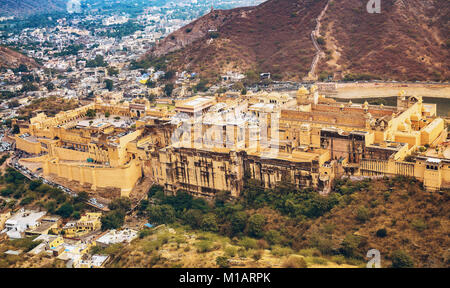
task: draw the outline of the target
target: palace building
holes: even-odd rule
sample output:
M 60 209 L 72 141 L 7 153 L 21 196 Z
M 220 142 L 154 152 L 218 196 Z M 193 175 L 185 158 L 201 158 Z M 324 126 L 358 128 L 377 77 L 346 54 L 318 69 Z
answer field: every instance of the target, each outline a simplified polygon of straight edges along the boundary
M 274 187 L 280 181 L 290 181 L 299 187 L 311 187 L 324 194 L 330 191 L 333 180 L 345 176 L 373 177 L 402 175 L 414 177 L 423 182 L 425 187 L 432 191 L 450 187 L 450 151 L 445 120 L 436 116 L 436 105 L 423 103 L 421 97 L 407 96 L 400 91 L 396 107 L 338 102 L 320 95 L 313 84 L 309 90 L 303 87 L 293 95 L 286 93 L 264 92 L 237 97 L 214 97 L 198 96 L 176 102 L 173 110 L 153 107 L 145 99 L 136 99 L 131 102 L 103 101 L 98 99 L 93 103 L 71 111 L 62 112 L 51 118 L 41 113 L 27 122 L 17 122 L 21 132 L 16 137 L 16 147 L 37 156 L 26 160 L 41 163 L 44 176 L 52 175 L 80 183 L 93 191 L 100 189 L 116 189 L 117 195 L 128 196 L 143 176 L 165 187 L 168 194 L 183 189 L 196 196 L 211 198 L 221 191 L 229 191 L 233 197 L 239 197 L 245 177 L 260 180 L 266 188 Z

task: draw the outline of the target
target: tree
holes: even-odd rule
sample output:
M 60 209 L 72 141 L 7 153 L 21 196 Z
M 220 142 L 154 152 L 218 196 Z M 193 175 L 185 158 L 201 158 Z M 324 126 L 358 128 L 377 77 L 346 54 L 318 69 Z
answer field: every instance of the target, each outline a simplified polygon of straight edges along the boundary
M 123 211 L 119 210 L 115 210 L 107 213 L 101 217 L 101 225 L 102 223 L 101 229 L 104 231 L 110 229 L 117 229 L 121 227 L 124 224 L 125 214 Z
M 392 267 L 395 268 L 412 268 L 414 267 L 414 263 L 410 256 L 404 251 L 402 250 L 397 250 L 393 252 L 391 256 L 392 263 Z
M 166 95 L 166 96 L 170 97 L 172 94 L 174 89 L 174 85 L 171 83 L 167 83 L 169 84 L 166 84 L 164 88 L 164 92 Z
M 201 211 L 196 209 L 189 209 L 184 215 L 184 222 L 188 225 L 194 229 L 199 229 L 202 223 L 203 215 Z
M 94 118 L 96 115 L 96 111 L 93 109 L 88 109 L 86 113 L 86 116 L 90 118 Z
M 20 133 L 20 129 L 18 125 L 15 124 L 13 127 L 12 132 L 12 134 L 19 134 Z
M 238 211 L 233 214 L 231 218 L 231 226 L 232 234 L 234 235 L 244 231 L 245 228 L 247 223 L 247 215 L 246 213 L 242 211 Z
M 34 180 L 30 182 L 29 186 L 30 190 L 35 191 L 42 183 L 42 181 L 40 180 Z
M 365 207 L 362 206 L 358 208 L 356 218 L 359 222 L 363 223 L 370 219 L 370 213 L 368 209 Z
M 148 88 L 152 88 L 156 87 L 156 83 L 152 81 L 150 79 L 146 81 L 146 85 Z
M 45 82 L 45 87 L 46 87 L 48 91 L 53 91 L 55 89 L 55 85 L 51 82 L 47 82 L 46 84 Z
M 278 231 L 274 230 L 268 230 L 270 231 L 266 232 L 264 237 L 269 244 L 274 245 L 279 244 L 281 241 L 281 235 Z
M 88 193 L 84 191 L 81 192 L 80 191 L 76 197 L 75 197 L 74 201 L 77 203 L 81 203 L 85 202 L 89 200 L 89 193 Z
M 201 226 L 202 230 L 206 231 L 217 232 L 218 230 L 218 226 L 216 216 L 213 214 L 205 214 L 202 219 Z
M 119 210 L 125 213 L 131 209 L 131 201 L 129 198 L 125 197 L 121 197 L 115 199 L 109 203 L 108 208 L 111 210 Z
M 118 69 L 117 69 L 113 67 L 108 67 L 107 71 L 109 76 L 115 76 L 119 74 L 119 73 Z
M 341 244 L 341 249 L 340 249 L 343 254 L 348 257 L 353 257 L 355 254 L 358 247 L 360 243 L 360 240 L 358 236 L 351 234 L 347 234 Z
M 105 87 L 108 91 L 112 91 L 113 89 L 113 81 L 110 79 L 105 79 Z
M 72 204 L 68 203 L 64 203 L 56 212 L 56 214 L 64 218 L 69 218 L 72 214 L 74 210 Z
M 156 224 L 174 223 L 175 219 L 175 212 L 174 208 L 169 205 L 154 205 L 156 206 L 152 206 L 148 207 L 147 211 L 149 218 L 149 222 Z
M 259 238 L 263 236 L 265 223 L 266 221 L 264 216 L 260 214 L 254 214 L 249 218 L 248 225 L 248 231 L 250 236 L 258 237 Z
M 387 230 L 384 228 L 380 229 L 376 231 L 376 236 L 382 238 L 383 238 L 387 236 Z
M 216 259 L 216 265 L 220 266 L 218 267 L 221 268 L 229 268 L 230 266 L 228 258 L 224 256 L 218 256 Z

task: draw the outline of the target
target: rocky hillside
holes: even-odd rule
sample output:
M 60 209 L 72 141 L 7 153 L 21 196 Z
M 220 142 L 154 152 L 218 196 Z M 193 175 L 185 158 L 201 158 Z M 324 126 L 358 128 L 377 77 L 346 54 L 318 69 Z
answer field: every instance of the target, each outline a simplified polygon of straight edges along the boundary
M 28 57 L 18 52 L 6 47 L 2 46 L 0 46 L 0 67 L 5 68 L 16 68 L 23 64 L 30 68 L 31 67 L 37 67 L 38 65 L 35 61 L 35 60 Z
M 322 34 L 326 42 L 324 46 L 329 55 L 321 61 L 319 71 L 330 71 L 340 73 L 367 73 L 383 78 L 402 80 L 450 80 L 450 71 L 449 51 L 450 45 L 450 25 L 448 16 L 450 12 L 450 2 L 446 0 L 383 0 L 381 14 L 370 14 L 365 12 L 365 1 L 355 0 L 346 0 L 337 2 L 330 6 L 322 22 Z
M 24 16 L 28 15 L 41 13 L 46 12 L 58 11 L 62 11 L 66 9 L 66 0 L 2 0 L 0 3 L 0 16 Z
M 450 12 L 450 2 L 446 0 L 413 0 L 409 1 L 395 0 L 382 1 L 381 14 L 369 14 L 366 9 L 367 1 L 355 0 L 270 0 L 255 7 L 251 7 L 213 11 L 171 34 L 145 56 L 152 58 L 164 56 L 169 60 L 169 68 L 180 70 L 186 69 L 196 71 L 210 78 L 226 71 L 240 71 L 271 72 L 275 79 L 300 80 L 308 74 L 314 57 L 318 51 L 311 38 L 311 32 L 317 28 L 317 20 L 323 11 L 320 23 L 320 32 L 316 38 L 322 52 L 317 68 L 313 71 L 316 76 L 331 75 L 338 79 L 347 75 L 357 79 L 361 78 L 407 80 L 449 80 L 449 25 L 447 16 Z

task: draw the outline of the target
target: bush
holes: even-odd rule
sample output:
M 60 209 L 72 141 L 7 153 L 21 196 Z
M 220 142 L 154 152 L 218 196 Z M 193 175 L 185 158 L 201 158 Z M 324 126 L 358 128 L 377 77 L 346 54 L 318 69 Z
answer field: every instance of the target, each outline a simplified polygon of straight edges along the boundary
M 125 197 L 121 197 L 116 199 L 114 199 L 110 204 L 109 202 L 108 208 L 111 210 L 121 210 L 122 212 L 126 212 L 131 209 L 131 201 L 129 198 Z
M 357 249 L 360 243 L 360 240 L 358 236 L 350 234 L 347 234 L 341 244 L 341 249 L 340 249 L 343 254 L 348 257 L 353 257 L 357 251 Z
M 233 257 L 235 256 L 237 252 L 237 248 L 233 246 L 227 246 L 224 250 L 225 255 L 229 257 Z
M 368 208 L 362 206 L 358 208 L 356 218 L 359 222 L 363 223 L 370 219 L 370 214 Z
M 280 256 L 278 257 L 285 256 L 289 255 L 293 253 L 293 250 L 291 248 L 287 247 L 274 246 L 272 249 L 271 253 L 275 256 Z
M 274 245 L 279 244 L 281 241 L 281 235 L 278 231 L 274 230 L 270 230 L 266 232 L 264 238 L 269 244 Z
M 283 262 L 282 266 L 285 268 L 307 268 L 307 264 L 304 258 L 298 255 L 291 255 Z
M 262 257 L 264 255 L 264 251 L 262 250 L 257 250 L 252 253 L 252 257 L 255 261 L 259 261 Z
M 334 262 L 339 265 L 341 265 L 345 263 L 346 263 L 346 258 L 342 255 L 337 255 L 335 256 L 334 256 L 331 258 L 333 262 Z
M 384 228 L 380 229 L 376 231 L 376 236 L 382 238 L 383 238 L 387 236 L 387 230 Z
M 242 246 L 247 250 L 252 249 L 256 249 L 257 247 L 257 241 L 254 239 L 248 237 L 244 237 L 240 242 L 239 240 L 239 245 Z
M 228 268 L 230 267 L 228 258 L 223 256 L 218 256 L 216 259 L 216 263 L 219 267 L 220 268 Z
M 231 218 L 231 226 L 232 234 L 235 235 L 242 232 L 245 229 L 247 221 L 247 214 L 244 212 L 240 211 L 235 213 L 234 213 Z
M 74 210 L 72 204 L 68 203 L 64 203 L 56 212 L 56 214 L 64 218 L 69 218 L 72 214 Z
M 155 206 L 149 206 L 147 210 L 149 218 L 149 222 L 157 224 L 173 223 L 175 220 L 175 212 L 174 208 L 169 205 L 157 205 Z
M 203 216 L 202 220 L 201 225 L 202 230 L 206 231 L 217 232 L 218 230 L 218 226 L 216 216 L 213 214 L 208 214 L 204 216 Z
M 194 229 L 196 229 L 200 228 L 202 223 L 203 217 L 203 215 L 201 211 L 196 209 L 189 209 L 184 215 L 184 223 L 188 225 Z
M 197 252 L 200 253 L 204 253 L 209 252 L 213 250 L 213 246 L 211 241 L 205 240 L 203 240 L 196 243 L 197 248 Z
M 428 226 L 424 219 L 414 219 L 411 224 L 411 225 L 416 231 L 421 232 L 422 232 L 428 228 Z
M 142 239 L 152 234 L 152 231 L 149 229 L 145 228 L 145 229 L 139 231 L 139 238 Z
M 413 268 L 414 266 L 413 260 L 411 258 L 407 253 L 401 250 L 397 250 L 393 252 L 391 256 L 392 263 L 392 267 L 395 268 Z
M 264 234 L 264 230 L 265 223 L 266 221 L 264 216 L 260 214 L 254 214 L 249 218 L 248 225 L 248 231 L 250 236 L 258 237 L 259 238 L 263 236 Z
M 101 217 L 102 230 L 104 231 L 110 229 L 116 229 L 121 227 L 124 223 L 125 213 L 119 210 L 115 210 L 109 212 Z
M 9 241 L 9 244 L 13 246 L 18 249 L 22 249 L 24 252 L 28 252 L 30 251 L 40 244 L 43 241 L 32 241 L 37 237 L 27 237 L 25 238 L 24 238 L 12 240 Z

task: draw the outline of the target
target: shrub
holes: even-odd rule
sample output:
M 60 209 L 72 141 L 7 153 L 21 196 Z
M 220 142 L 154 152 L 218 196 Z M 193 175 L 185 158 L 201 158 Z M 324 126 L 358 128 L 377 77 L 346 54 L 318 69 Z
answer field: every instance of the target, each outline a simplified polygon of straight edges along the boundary
M 258 237 L 258 238 L 262 237 L 264 232 L 263 229 L 266 221 L 264 216 L 260 214 L 254 214 L 249 218 L 248 225 L 248 231 L 250 236 Z
M 274 246 L 272 249 L 271 253 L 275 256 L 286 256 L 293 253 L 293 250 L 291 248 L 287 247 Z
M 139 232 L 139 238 L 142 239 L 152 234 L 152 231 L 149 229 L 144 229 L 140 231 Z
M 428 228 L 428 226 L 425 220 L 421 219 L 417 218 L 419 219 L 414 219 L 411 224 L 411 225 L 416 231 L 421 232 L 422 232 Z
M 204 253 L 209 252 L 213 250 L 213 246 L 211 241 L 205 240 L 203 240 L 196 243 L 197 251 L 199 253 Z
M 395 268 L 413 268 L 414 266 L 413 260 L 411 258 L 407 253 L 401 250 L 397 250 L 393 252 L 391 256 L 392 263 L 392 267 Z
M 157 205 L 155 206 L 151 206 L 147 208 L 148 215 L 149 217 L 149 221 L 152 223 L 158 224 L 173 223 L 175 220 L 175 211 L 173 207 L 169 205 Z
M 285 268 L 307 268 L 307 264 L 305 260 L 302 256 L 296 255 L 291 255 L 283 262 L 282 266 Z
M 318 257 L 307 257 L 307 260 L 312 263 L 314 264 L 321 265 L 326 265 L 328 264 L 328 260 L 324 258 Z
M 269 244 L 263 239 L 259 239 L 257 242 L 258 248 L 261 249 L 267 249 L 269 248 Z
M 331 258 L 333 262 L 334 262 L 339 265 L 341 265 L 345 263 L 346 261 L 345 257 L 342 255 L 337 255 L 335 256 L 334 256 Z
M 74 210 L 72 205 L 69 203 L 64 203 L 56 212 L 56 214 L 64 218 L 69 218 L 72 214 Z
M 233 257 L 235 256 L 237 252 L 237 248 L 233 246 L 227 246 L 224 250 L 225 255 L 229 257 Z
M 239 243 L 239 245 L 244 247 L 246 250 L 251 249 L 256 249 L 257 247 L 257 241 L 254 239 L 248 237 L 244 237 Z
M 354 256 L 360 243 L 360 240 L 358 236 L 350 234 L 347 234 L 341 244 L 341 251 L 345 256 L 350 257 Z
M 387 230 L 384 228 L 380 229 L 379 228 L 376 232 L 376 236 L 382 238 L 383 238 L 387 236 Z
M 281 235 L 278 231 L 274 230 L 270 230 L 266 232 L 264 238 L 269 244 L 274 245 L 279 244 L 281 241 Z
M 213 214 L 206 214 L 202 219 L 201 226 L 202 230 L 206 231 L 217 232 L 218 230 L 218 226 L 216 216 Z
M 363 223 L 370 219 L 370 214 L 368 208 L 362 206 L 358 208 L 356 218 L 359 222 Z
M 124 223 L 125 213 L 119 210 L 114 210 L 116 211 L 111 211 L 107 213 L 101 217 L 102 230 L 104 231 L 110 229 L 115 229 L 120 228 L 123 224 Z
M 216 264 L 221 268 L 228 268 L 230 267 L 228 258 L 223 256 L 218 256 L 216 259 Z
M 234 235 L 244 231 L 247 221 L 247 214 L 244 212 L 241 211 L 234 213 L 231 218 L 231 226 L 232 234 Z
M 259 261 L 262 257 L 264 255 L 264 251 L 262 250 L 257 250 L 252 253 L 252 257 L 255 261 Z

